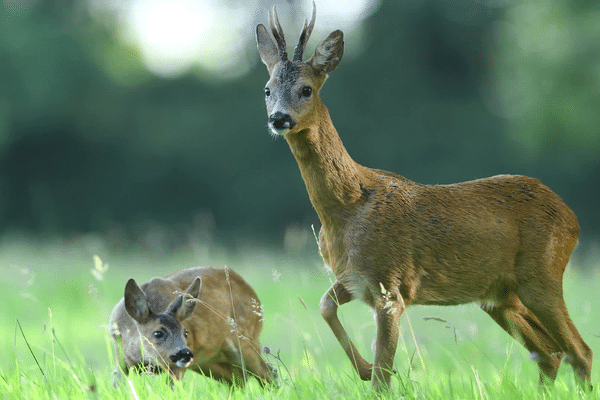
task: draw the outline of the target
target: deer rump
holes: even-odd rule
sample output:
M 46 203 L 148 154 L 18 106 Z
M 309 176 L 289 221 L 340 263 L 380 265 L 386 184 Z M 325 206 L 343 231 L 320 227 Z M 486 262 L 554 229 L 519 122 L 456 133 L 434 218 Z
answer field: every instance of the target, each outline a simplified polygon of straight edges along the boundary
M 188 369 L 226 383 L 242 386 L 249 376 L 255 376 L 261 384 L 271 383 L 270 368 L 262 359 L 259 335 L 262 329 L 262 308 L 255 291 L 241 276 L 231 270 L 206 267 L 196 267 L 175 272 L 162 278 L 156 277 L 138 286 L 132 278 L 127 284 L 124 297 L 115 307 L 110 317 L 109 332 L 113 340 L 117 362 L 115 386 L 123 371 L 127 376 L 130 369 L 153 373 L 166 372 L 180 380 Z

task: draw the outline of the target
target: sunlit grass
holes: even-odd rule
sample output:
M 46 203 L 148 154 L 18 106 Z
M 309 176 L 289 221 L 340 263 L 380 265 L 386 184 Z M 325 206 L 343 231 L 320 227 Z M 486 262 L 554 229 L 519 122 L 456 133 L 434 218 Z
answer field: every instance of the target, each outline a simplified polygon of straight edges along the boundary
M 150 398 L 188 398 L 191 392 L 208 399 L 285 398 L 295 399 L 316 398 L 339 399 L 373 397 L 369 383 L 360 381 L 335 338 L 321 318 L 318 308 L 319 300 L 334 279 L 324 268 L 317 254 L 306 256 L 247 246 L 233 253 L 208 251 L 200 257 L 188 251 L 160 255 L 137 251 L 121 254 L 100 249 L 84 242 L 37 244 L 13 242 L 0 246 L 0 270 L 5 278 L 1 280 L 0 346 L 0 398 Z M 112 308 L 122 296 L 125 282 L 131 276 L 142 282 L 152 277 L 196 265 L 228 266 L 238 272 L 255 288 L 263 305 L 265 319 L 261 342 L 271 350 L 268 360 L 279 370 L 279 387 L 264 389 L 252 381 L 244 389 L 234 389 L 190 372 L 171 389 L 164 377 L 132 375 L 114 388 L 112 372 L 114 368 L 106 326 Z M 383 398 L 469 399 L 526 398 L 567 399 L 599 397 L 598 362 L 593 369 L 594 393 L 578 394 L 570 365 L 562 365 L 556 384 L 542 393 L 537 386 L 538 368 L 523 348 L 509 337 L 484 313 L 473 305 L 455 307 L 412 307 L 403 315 L 391 393 Z M 598 349 L 600 321 L 595 310 L 600 306 L 600 280 L 598 274 L 582 277 L 572 265 L 565 274 L 565 296 L 572 318 L 586 341 L 594 350 Z M 376 331 L 370 309 L 357 301 L 340 307 L 340 319 L 366 359 L 372 360 L 371 344 Z M 92 255 L 97 253 L 103 262 L 99 268 Z

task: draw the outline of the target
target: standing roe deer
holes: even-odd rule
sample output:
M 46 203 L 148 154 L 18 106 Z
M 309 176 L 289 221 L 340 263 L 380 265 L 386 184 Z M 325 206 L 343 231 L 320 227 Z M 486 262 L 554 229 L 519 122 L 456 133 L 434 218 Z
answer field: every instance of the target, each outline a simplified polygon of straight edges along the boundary
M 270 75 L 265 92 L 269 128 L 273 134 L 284 136 L 298 164 L 312 204 L 320 220 L 319 247 L 325 262 L 335 275 L 336 281 L 320 300 L 320 311 L 362 379 L 371 380 L 376 389 L 388 388 L 399 334 L 400 315 L 411 304 L 451 305 L 476 302 L 505 330 L 538 357 L 541 382 L 545 376 L 554 381 L 563 354 L 572 366 L 579 381 L 590 386 L 592 351 L 582 339 L 570 318 L 562 294 L 562 276 L 579 234 L 578 219 L 561 198 L 537 180 L 524 176 L 503 175 L 450 185 L 424 185 L 413 182 L 399 175 L 358 165 L 347 152 L 318 93 L 328 74 L 337 67 L 343 55 L 343 33 L 337 29 L 317 46 L 309 61 L 303 61 L 303 51 L 314 26 L 315 4 L 310 23 L 305 23 L 292 59 L 288 59 L 283 32 L 274 9 L 269 19 L 273 41 L 264 25 L 257 25 L 256 36 L 259 54 Z M 374 364 L 366 362 L 353 345 L 337 316 L 337 307 L 358 297 L 374 310 L 377 325 Z
M 262 327 L 262 309 L 256 293 L 239 275 L 232 270 L 197 267 L 174 272 L 163 278 L 156 277 L 140 286 L 132 279 L 127 282 L 123 298 L 115 307 L 110 318 L 109 330 L 113 339 L 117 364 L 115 385 L 122 371 L 127 375 L 130 368 L 152 372 L 168 372 L 177 379 L 181 379 L 188 368 L 194 371 L 231 384 L 243 385 L 248 371 L 262 384 L 271 383 L 271 369 L 261 358 L 259 337 Z

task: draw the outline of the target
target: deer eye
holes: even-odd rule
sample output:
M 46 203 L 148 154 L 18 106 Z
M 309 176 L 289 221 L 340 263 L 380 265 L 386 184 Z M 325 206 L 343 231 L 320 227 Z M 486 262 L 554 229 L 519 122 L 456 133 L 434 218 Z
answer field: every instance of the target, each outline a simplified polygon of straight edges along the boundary
M 265 88 L 264 90 L 265 92 L 265 96 L 268 96 L 266 97 L 270 96 L 271 92 L 269 88 Z
M 159 330 L 154 332 L 153 331 L 153 335 L 154 339 L 159 340 L 163 338 L 164 338 L 165 334 L 163 331 Z
M 302 96 L 306 97 L 310 97 L 312 93 L 312 88 L 310 86 L 306 86 L 304 87 L 303 87 L 301 92 Z
M 187 340 L 188 335 L 188 331 L 186 330 L 184 330 L 184 338 L 186 338 Z

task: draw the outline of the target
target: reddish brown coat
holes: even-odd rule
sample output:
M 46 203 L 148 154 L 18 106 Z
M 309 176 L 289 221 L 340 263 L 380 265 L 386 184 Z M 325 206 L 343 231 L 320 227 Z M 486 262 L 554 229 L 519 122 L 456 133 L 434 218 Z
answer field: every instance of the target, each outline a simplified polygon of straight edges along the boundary
M 582 339 L 570 318 L 562 294 L 562 276 L 579 234 L 578 218 L 559 196 L 535 179 L 523 176 L 504 175 L 449 185 L 421 185 L 396 174 L 360 166 L 349 156 L 318 93 L 328 73 L 336 68 L 343 54 L 343 34 L 339 31 L 333 32 L 318 46 L 310 59 L 304 63 L 301 56 L 288 61 L 281 27 L 274 12 L 270 20 L 270 28 L 278 42 L 274 43 L 263 24 L 256 27 L 259 53 L 270 74 L 265 90 L 269 127 L 272 133 L 284 136 L 298 164 L 312 204 L 322 224 L 319 237 L 320 252 L 337 280 L 321 300 L 321 312 L 362 379 L 370 380 L 378 389 L 389 386 L 398 337 L 399 318 L 406 306 L 413 304 L 449 305 L 476 302 L 502 327 L 536 355 L 540 368 L 540 382 L 546 377 L 555 379 L 562 355 L 571 363 L 578 379 L 590 387 L 592 351 Z M 357 297 L 375 310 L 377 330 L 373 365 L 364 360 L 352 343 L 337 316 L 337 307 Z M 303 49 L 314 24 L 314 11 L 312 22 L 306 24 L 298 48 Z
M 167 371 L 179 380 L 188 369 L 228 383 L 242 385 L 247 377 L 254 376 L 262 383 L 272 382 L 270 367 L 262 360 L 259 336 L 263 325 L 262 308 L 254 289 L 232 270 L 203 267 L 197 267 L 178 271 L 161 278 L 156 277 L 139 286 L 143 294 L 135 296 L 137 284 L 131 279 L 126 287 L 125 296 L 115 307 L 110 318 L 109 328 L 113 341 L 118 364 L 117 378 L 122 370 L 127 374 L 130 368 L 140 368 L 158 372 Z M 194 358 L 177 362 L 179 355 L 190 350 Z M 193 287 L 197 278 L 201 281 L 201 287 Z M 153 335 L 158 331 L 162 331 L 158 341 Z M 144 311 L 144 303 L 148 306 L 149 311 Z M 192 303 L 182 303 L 183 298 Z M 187 306 L 193 310 L 182 311 Z

